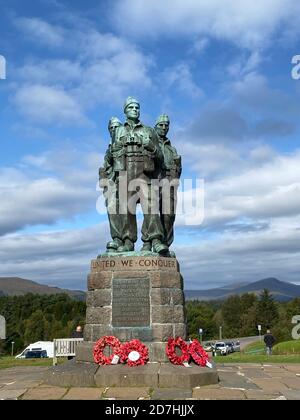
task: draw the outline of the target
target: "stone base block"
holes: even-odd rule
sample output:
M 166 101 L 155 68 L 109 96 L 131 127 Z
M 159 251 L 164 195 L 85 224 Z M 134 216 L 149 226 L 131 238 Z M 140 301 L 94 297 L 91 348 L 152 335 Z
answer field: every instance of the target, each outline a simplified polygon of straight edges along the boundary
M 169 360 L 165 352 L 166 342 L 143 342 L 149 350 L 149 361 L 152 362 L 165 363 L 169 363 Z M 76 360 L 79 362 L 87 362 L 92 363 L 94 362 L 93 355 L 93 348 L 95 344 L 94 342 L 82 342 L 77 345 L 76 350 Z
M 161 364 L 159 375 L 159 388 L 176 388 L 191 389 L 195 387 L 213 384 L 218 384 L 218 374 L 216 369 L 212 369 L 205 367 L 200 367 L 196 365 L 191 365 L 191 367 L 187 368 L 183 366 L 176 366 L 169 363 L 167 364 Z
M 159 374 L 160 364 L 148 364 L 144 366 L 134 367 L 129 367 L 125 365 L 107 366 L 100 366 L 95 375 L 95 382 L 97 387 L 158 387 L 159 379 Z
M 45 382 L 50 385 L 54 386 L 69 387 L 90 387 L 95 386 L 95 381 L 94 376 L 98 370 L 98 366 L 94 363 L 77 363 L 74 358 L 73 360 L 66 362 L 65 364 L 53 367 L 48 370 L 44 378 Z
M 162 363 L 149 363 L 145 366 L 133 367 L 129 367 L 126 365 L 99 366 L 93 363 L 76 362 L 72 361 L 65 364 L 50 368 L 44 378 L 44 382 L 49 385 L 66 387 L 141 387 L 162 388 L 191 389 L 195 387 L 214 384 L 218 384 L 218 374 L 215 368 L 211 369 L 193 365 L 189 368 Z

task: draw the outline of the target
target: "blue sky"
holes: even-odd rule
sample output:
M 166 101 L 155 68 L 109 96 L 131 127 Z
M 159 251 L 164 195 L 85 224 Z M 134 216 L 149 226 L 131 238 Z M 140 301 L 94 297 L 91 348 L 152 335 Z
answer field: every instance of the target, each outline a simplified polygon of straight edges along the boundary
M 123 120 L 123 102 L 128 95 L 138 97 L 141 103 L 142 121 L 151 126 L 161 112 L 169 113 L 171 120 L 170 138 L 182 156 L 184 169 L 183 178 L 202 178 L 205 182 L 205 220 L 199 225 L 187 226 L 183 217 L 177 217 L 174 247 L 188 289 L 209 288 L 244 281 L 254 281 L 271 276 L 300 284 L 300 175 L 299 107 L 300 81 L 292 78 L 292 57 L 299 54 L 300 27 L 297 23 L 300 7 L 296 0 L 265 0 L 261 2 L 224 0 L 172 0 L 58 1 L 0 0 L 0 53 L 7 61 L 7 78 L 0 81 L 0 111 L 1 142 L 0 165 L 0 250 L 1 276 L 19 276 L 59 287 L 85 289 L 90 260 L 105 248 L 109 236 L 107 218 L 95 211 L 99 193 L 96 188 L 98 171 L 108 142 L 107 121 L 113 114 Z

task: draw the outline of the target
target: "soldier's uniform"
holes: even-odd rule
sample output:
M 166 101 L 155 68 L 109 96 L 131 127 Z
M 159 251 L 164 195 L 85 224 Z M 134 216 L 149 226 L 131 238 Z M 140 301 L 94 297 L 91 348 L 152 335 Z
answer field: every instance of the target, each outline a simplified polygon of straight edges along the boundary
M 161 174 L 161 182 L 166 179 L 166 189 L 160 188 L 160 216 L 164 232 L 164 243 L 169 247 L 173 243 L 174 237 L 174 224 L 176 215 L 177 191 L 182 170 L 181 157 L 177 152 L 176 148 L 172 146 L 170 140 L 166 137 L 159 137 L 159 144 L 163 158 L 163 162 Z M 157 119 L 157 124 L 162 121 L 169 123 L 169 118 L 164 114 Z M 169 191 L 167 189 L 169 184 L 171 187 Z
M 107 243 L 107 251 L 114 252 L 123 244 L 122 239 L 123 223 L 124 221 L 122 217 L 119 213 L 119 194 L 118 175 L 114 172 L 113 163 L 114 146 L 112 142 L 108 147 L 104 159 L 104 164 L 99 170 L 100 187 L 103 187 L 103 192 L 105 196 L 105 202 L 107 209 L 111 236 L 113 240 Z M 121 122 L 116 118 L 112 116 L 108 126 L 113 141 L 114 131 L 111 130 L 111 124 L 115 123 L 121 126 Z M 113 189 L 108 189 L 107 182 L 111 182 Z
M 144 125 L 140 122 L 134 124 L 132 120 L 127 120 L 123 125 L 116 130 L 112 151 L 113 159 L 113 171 L 116 173 L 127 171 L 127 203 L 119 203 L 125 209 L 122 238 L 123 242 L 127 239 L 135 243 L 137 239 L 136 204 L 140 201 L 144 215 L 142 230 L 142 241 L 149 242 L 155 240 L 163 241 L 163 230 L 159 213 L 159 197 L 151 196 L 151 191 L 150 187 L 152 178 L 157 180 L 161 165 L 161 153 L 158 138 L 156 132 L 151 128 Z M 137 201 L 137 190 L 129 191 L 128 188 L 130 182 L 138 179 L 139 188 L 138 195 L 141 199 Z M 157 211 L 155 215 L 151 211 L 156 207 Z

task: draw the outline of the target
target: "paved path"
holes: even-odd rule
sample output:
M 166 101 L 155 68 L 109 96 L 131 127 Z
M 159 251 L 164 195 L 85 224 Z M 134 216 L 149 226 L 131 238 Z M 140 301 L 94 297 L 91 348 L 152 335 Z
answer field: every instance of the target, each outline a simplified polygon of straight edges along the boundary
M 66 388 L 54 387 L 44 384 L 42 378 L 49 367 L 19 367 L 0 370 L 0 400 L 11 399 L 34 400 L 55 400 L 59 399 L 70 400 L 118 399 L 139 400 L 171 400 L 188 399 L 205 400 L 209 399 L 230 400 L 263 400 L 267 399 L 274 400 L 300 400 L 300 364 L 219 364 L 217 367 L 220 379 L 220 384 L 194 388 L 193 390 L 167 389 L 131 388 Z

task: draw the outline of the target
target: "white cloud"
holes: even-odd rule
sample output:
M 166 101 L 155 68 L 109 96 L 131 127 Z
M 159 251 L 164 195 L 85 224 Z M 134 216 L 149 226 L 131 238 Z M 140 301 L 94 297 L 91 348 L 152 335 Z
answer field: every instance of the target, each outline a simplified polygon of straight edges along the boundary
M 228 175 L 233 172 L 236 174 L 245 167 L 245 163 L 237 149 L 231 148 L 221 144 L 197 144 L 188 141 L 189 137 L 187 134 L 184 142 L 184 137 L 180 137 L 180 141 L 178 141 L 177 148 L 183 157 L 184 168 L 194 171 L 201 177 L 206 178 L 215 178 L 219 179 L 223 174 Z M 199 134 L 199 141 L 203 140 L 202 136 Z
M 273 117 L 277 115 L 289 117 L 296 117 L 298 114 L 298 107 L 299 97 L 298 93 L 291 95 L 286 92 L 282 89 L 274 88 L 271 87 L 266 77 L 254 71 L 248 73 L 243 77 L 236 81 L 227 84 L 227 88 L 230 92 L 235 102 L 252 109 L 255 109 L 258 115 L 264 115 Z
M 198 55 L 202 53 L 206 50 L 209 45 L 210 42 L 208 38 L 204 37 L 199 37 L 201 38 L 196 39 L 193 44 L 190 50 L 190 53 L 197 53 Z
M 179 63 L 175 65 L 164 70 L 163 74 L 158 77 L 163 77 L 163 84 L 160 80 L 159 84 L 163 86 L 163 88 L 168 90 L 171 89 L 177 89 L 182 93 L 191 97 L 197 98 L 203 95 L 203 93 L 199 86 L 195 83 L 190 67 L 185 63 Z
M 268 45 L 273 35 L 284 25 L 288 26 L 290 21 L 295 19 L 299 12 L 299 4 L 293 0 L 266 0 L 262 2 L 254 2 L 250 0 L 245 0 L 238 2 L 234 0 L 212 0 L 208 2 L 204 0 L 165 0 L 163 3 L 159 0 L 148 1 L 120 0 L 114 6 L 111 22 L 116 25 L 121 32 L 139 37 L 154 37 L 158 38 L 164 35 L 182 36 L 201 35 L 229 41 L 240 46 L 252 49 Z M 299 31 L 295 31 L 294 36 L 299 35 Z
M 210 239 L 200 236 L 198 243 L 191 246 L 190 241 L 182 247 L 177 243 L 174 248 L 180 263 L 186 289 L 209 288 L 226 285 L 231 282 L 244 281 L 254 281 L 267 277 L 273 276 L 285 281 L 299 281 L 300 241 L 300 218 L 292 222 L 288 218 L 280 225 L 273 223 L 268 230 L 257 232 L 224 233 L 217 238 Z M 85 229 L 47 233 L 6 235 L 0 239 L 0 252 L 1 276 L 18 276 L 35 280 L 43 284 L 61 287 L 86 290 L 86 277 L 90 269 L 90 260 L 105 250 L 105 244 L 109 237 L 107 223 L 101 225 L 93 226 Z M 182 235 L 178 229 L 176 237 Z
M 66 59 L 48 59 L 43 61 L 37 60 L 31 60 L 22 67 L 18 69 L 18 74 L 21 79 L 28 83 L 42 84 L 46 84 L 52 83 L 57 85 L 62 83 L 67 87 L 72 85 L 74 83 L 79 83 L 82 76 L 83 70 L 82 65 L 78 62 Z
M 154 64 L 152 57 L 139 50 L 135 44 L 113 34 L 99 32 L 90 25 L 83 21 L 77 28 L 68 24 L 64 27 L 56 26 L 40 19 L 17 19 L 18 26 L 25 33 L 31 35 L 38 32 L 38 28 L 46 28 L 44 36 L 40 37 L 39 42 L 56 46 L 57 56 L 43 61 L 30 57 L 16 72 L 21 83 L 15 85 L 15 91 L 14 102 L 19 110 L 24 116 L 40 123 L 54 123 L 61 124 L 86 122 L 85 113 L 91 108 L 104 103 L 122 105 L 126 96 L 133 95 L 144 95 L 152 85 L 150 70 Z M 188 75 L 186 75 L 186 83 L 188 83 Z M 63 51 L 64 59 L 60 58 Z M 53 34 L 57 34 L 57 40 Z
M 41 155 L 27 155 L 16 168 L 4 168 L 0 170 L 0 199 L 1 203 L 0 212 L 0 231 L 1 235 L 19 230 L 29 226 L 44 225 L 54 225 L 62 220 L 70 222 L 74 221 L 74 217 L 93 210 L 96 215 L 96 204 L 99 194 L 96 190 L 96 185 L 98 176 L 97 169 L 102 162 L 103 156 L 93 153 L 86 153 L 83 158 L 82 151 L 73 151 L 62 147 L 60 151 L 47 152 Z
M 41 85 L 24 85 L 16 93 L 14 100 L 15 103 L 22 114 L 30 119 L 48 123 L 54 122 L 61 123 L 66 123 L 75 122 L 80 124 L 86 122 L 86 120 L 77 102 L 67 93 L 59 88 L 52 87 Z
M 51 47 L 58 47 L 63 46 L 64 42 L 64 31 L 61 27 L 50 24 L 43 20 L 39 18 L 30 18 L 20 17 L 14 20 L 17 27 L 28 36 L 36 42 L 45 44 Z
M 300 258 L 300 219 L 296 218 L 294 223 L 287 219 L 285 223 L 272 223 L 268 229 L 252 232 L 230 232 L 224 233 L 216 238 L 210 239 L 200 236 L 198 244 L 193 246 L 188 245 L 182 246 L 178 245 L 175 247 L 177 256 L 181 264 L 186 289 L 209 289 L 213 287 L 224 286 L 232 282 L 249 281 L 256 281 L 268 277 L 276 277 L 283 281 L 299 282 Z
M 270 151 L 265 155 L 266 160 L 257 159 L 257 153 L 260 154 L 261 148 L 251 150 L 255 159 L 244 161 L 236 155 L 230 155 L 230 148 L 227 154 L 223 152 L 222 159 L 222 147 L 217 156 L 216 153 L 202 155 L 199 164 L 199 173 L 201 177 L 201 162 L 206 170 L 217 172 L 223 170 L 223 176 L 210 177 L 205 179 L 205 205 L 204 222 L 197 229 L 208 229 L 217 231 L 238 230 L 240 225 L 242 231 L 250 221 L 250 229 L 255 228 L 256 224 L 260 228 L 261 224 L 267 224 L 277 218 L 296 217 L 300 215 L 300 177 L 298 168 L 300 164 L 300 150 L 292 154 L 280 155 Z M 184 215 L 179 217 L 177 221 L 178 225 L 185 225 Z M 209 161 L 216 165 L 220 163 L 217 167 L 209 166 Z M 194 150 L 194 155 L 200 154 L 199 149 Z M 234 166 L 234 171 L 230 172 L 231 166 Z M 184 146 L 187 151 L 188 146 Z M 230 169 L 226 170 L 227 165 Z
M 36 234 L 15 234 L 7 235 L 1 238 L 0 247 L 0 261 L 1 269 L 0 276 L 18 276 L 37 281 L 42 284 L 46 284 L 63 288 L 78 289 L 86 290 L 86 279 L 90 269 L 90 262 L 92 258 L 96 258 L 99 253 L 104 251 L 106 240 L 108 240 L 108 229 L 106 224 L 102 224 L 79 230 L 65 231 L 46 233 L 41 232 Z

